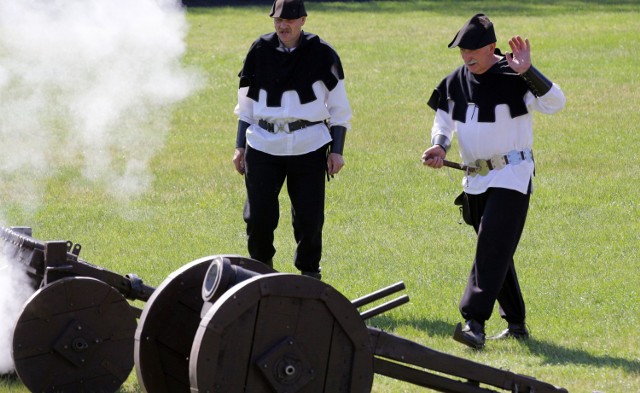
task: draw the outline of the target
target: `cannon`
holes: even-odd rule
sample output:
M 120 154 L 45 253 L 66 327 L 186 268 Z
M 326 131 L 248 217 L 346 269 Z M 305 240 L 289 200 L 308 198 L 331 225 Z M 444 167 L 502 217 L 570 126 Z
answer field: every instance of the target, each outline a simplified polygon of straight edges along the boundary
M 32 237 L 32 230 L 28 227 L 0 227 L 1 253 L 7 260 L 22 267 L 34 292 L 25 303 L 14 327 L 12 341 L 12 353 L 16 374 L 30 391 L 59 393 L 78 392 L 115 392 L 133 371 L 136 328 L 140 325 L 148 331 L 155 331 L 160 328 L 170 333 L 167 340 L 174 347 L 180 343 L 185 345 L 184 353 L 188 354 L 191 349 L 191 334 L 187 323 L 191 305 L 198 320 L 203 301 L 200 294 L 202 279 L 211 258 L 204 258 L 189 264 L 173 274 L 157 289 L 147 285 L 135 274 L 120 275 L 80 259 L 81 246 L 68 241 L 40 241 Z M 275 271 L 258 262 L 238 256 L 226 255 L 228 261 L 263 273 Z M 168 312 L 177 323 L 168 327 L 154 325 L 156 310 L 162 315 Z M 137 323 L 144 311 L 130 304 L 127 300 L 146 301 L 143 324 Z M 172 348 L 170 353 L 179 358 L 181 353 Z M 162 337 L 158 337 L 158 345 L 162 344 Z M 148 364 L 159 359 L 147 359 Z
M 147 286 L 135 275 L 122 276 L 79 259 L 80 245 L 65 241 L 41 242 L 31 237 L 31 228 L 25 227 L 7 228 L 1 227 L 0 237 L 3 241 L 2 253 L 9 261 L 20 264 L 25 271 L 35 292 L 25 303 L 13 331 L 12 355 L 16 371 L 20 379 L 31 391 L 46 392 L 81 391 L 89 386 L 96 387 L 96 391 L 115 391 L 127 378 L 133 367 L 133 338 L 140 310 L 130 305 L 126 299 L 147 300 L 154 289 Z
M 260 262 L 237 255 L 214 255 L 198 259 L 173 272 L 156 288 L 146 286 L 134 275 L 121 276 L 78 259 L 79 247 L 67 242 L 41 242 L 32 238 L 29 228 L 0 228 L 4 255 L 22 264 L 38 289 L 25 304 L 13 334 L 13 354 L 17 374 L 25 385 L 33 392 L 116 392 L 135 366 L 138 382 L 142 390 L 149 393 L 260 392 L 304 393 L 309 392 L 371 392 L 375 373 L 441 392 L 567 392 L 563 388 L 523 375 L 477 363 L 437 351 L 366 324 L 371 318 L 408 302 L 408 296 L 403 295 L 377 306 L 370 305 L 405 289 L 404 282 L 400 282 L 351 301 L 330 285 L 314 278 L 278 272 Z M 132 306 L 126 299 L 145 301 L 142 311 Z
M 375 373 L 441 392 L 489 393 L 495 388 L 512 392 L 567 392 L 563 388 L 526 376 L 484 365 L 443 353 L 365 324 L 366 320 L 408 302 L 408 296 L 404 295 L 363 312 L 357 310 L 406 288 L 402 281 L 350 302 L 330 285 L 310 277 L 281 273 L 259 274 L 244 271 L 221 257 L 211 262 L 203 284 L 203 315 L 195 335 L 189 359 L 190 392 L 194 393 L 219 392 L 370 392 Z M 207 292 L 212 294 L 213 304 L 206 297 Z M 234 279 L 227 278 L 232 270 Z

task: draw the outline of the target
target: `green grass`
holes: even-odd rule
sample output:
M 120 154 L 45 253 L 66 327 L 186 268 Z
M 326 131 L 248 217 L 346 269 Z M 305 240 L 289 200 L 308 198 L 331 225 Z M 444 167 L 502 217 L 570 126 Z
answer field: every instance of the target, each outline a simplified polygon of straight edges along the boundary
M 572 392 L 640 392 L 640 353 L 637 330 L 640 310 L 639 212 L 640 81 L 638 75 L 640 12 L 635 1 L 448 2 L 442 1 L 309 2 L 306 29 L 329 41 L 341 54 L 354 117 L 345 152 L 346 168 L 328 184 L 323 279 L 351 300 L 398 281 L 405 281 L 410 303 L 369 321 L 374 325 L 437 350 L 560 385 Z M 242 209 L 245 185 L 231 164 L 237 120 L 233 114 L 236 99 L 237 75 L 248 46 L 259 35 L 273 29 L 266 6 L 190 8 L 187 65 L 202 70 L 202 88 L 175 108 L 172 127 L 163 149 L 153 158 L 154 185 L 139 199 L 126 203 L 110 198 L 99 185 L 82 180 L 78 170 L 70 168 L 47 179 L 42 206 L 33 212 L 14 204 L 3 208 L 8 225 L 31 225 L 39 240 L 68 239 L 83 244 L 82 259 L 123 274 L 133 271 L 154 287 L 173 271 L 194 259 L 213 254 L 246 254 Z M 459 215 L 452 202 L 460 190 L 460 174 L 450 169 L 435 171 L 422 167 L 418 159 L 428 144 L 433 113 L 425 104 L 436 83 L 461 62 L 457 51 L 445 47 L 458 29 L 474 12 L 486 12 L 495 23 L 499 47 L 506 49 L 508 37 L 517 33 L 531 38 L 533 62 L 551 79 L 561 85 L 568 99 L 564 112 L 551 116 L 535 115 L 535 142 L 537 174 L 528 222 L 515 259 L 527 304 L 532 338 L 529 342 L 490 343 L 483 352 L 472 352 L 449 338 L 460 317 L 457 308 L 474 252 L 474 231 L 458 223 Z M 283 193 L 281 223 L 276 235 L 276 269 L 294 273 L 292 258 L 294 249 L 287 200 Z M 419 392 L 425 389 L 376 375 L 373 392 Z M 0 380 L 0 391 L 26 392 L 19 381 Z M 505 326 L 496 312 L 487 325 L 489 335 Z M 139 392 L 134 372 L 120 392 Z M 457 158 L 455 144 L 449 158 Z

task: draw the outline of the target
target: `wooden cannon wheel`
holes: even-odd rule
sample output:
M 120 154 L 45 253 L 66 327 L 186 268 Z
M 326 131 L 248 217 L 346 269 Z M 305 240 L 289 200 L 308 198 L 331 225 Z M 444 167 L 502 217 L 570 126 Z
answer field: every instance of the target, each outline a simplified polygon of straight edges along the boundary
M 205 314 L 196 332 L 189 362 L 189 374 L 192 392 L 285 392 L 289 393 L 304 392 L 370 392 L 373 381 L 373 357 L 367 328 L 353 304 L 336 290 L 323 282 L 309 277 L 289 274 L 267 274 L 248 279 L 225 292 Z
M 144 391 L 154 393 L 177 393 L 190 391 L 188 366 L 192 342 L 201 319 L 201 311 L 204 301 L 202 297 L 203 280 L 212 261 L 218 258 L 224 258 L 233 264 L 258 273 L 271 273 L 275 271 L 264 264 L 249 258 L 233 255 L 217 255 L 201 258 L 190 263 L 170 274 L 154 292 L 145 305 L 135 334 L 134 355 L 137 376 L 139 384 Z
M 13 335 L 13 349 L 12 354 L 17 374 L 31 392 L 99 392 L 104 393 L 117 391 L 130 374 L 133 367 L 133 345 L 136 326 L 136 316 L 126 299 L 116 290 L 104 282 L 89 277 L 72 277 L 56 281 L 36 291 L 25 304 L 17 322 Z

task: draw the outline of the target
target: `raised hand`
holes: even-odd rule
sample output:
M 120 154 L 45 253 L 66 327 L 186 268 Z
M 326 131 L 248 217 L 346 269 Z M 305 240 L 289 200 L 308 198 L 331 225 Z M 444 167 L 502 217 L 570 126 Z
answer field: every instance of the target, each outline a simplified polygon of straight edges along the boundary
M 506 59 L 510 67 L 515 71 L 521 74 L 527 71 L 531 65 L 531 59 L 530 57 L 531 47 L 528 39 L 524 39 L 519 36 L 514 36 L 509 41 L 511 52 L 506 54 Z

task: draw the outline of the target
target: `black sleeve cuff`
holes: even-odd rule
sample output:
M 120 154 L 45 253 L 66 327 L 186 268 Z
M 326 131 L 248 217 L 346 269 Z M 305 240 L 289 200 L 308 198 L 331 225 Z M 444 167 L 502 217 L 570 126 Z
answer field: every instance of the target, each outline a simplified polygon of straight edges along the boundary
M 238 121 L 238 126 L 236 142 L 236 148 L 245 148 L 246 146 L 246 131 L 250 124 L 241 120 Z
M 444 150 L 446 153 L 450 149 L 451 143 L 449 139 L 444 135 L 440 134 L 438 134 L 432 137 L 432 145 L 437 145 L 441 146 Z
M 346 135 L 347 130 L 346 127 L 340 126 L 333 126 L 330 128 L 330 132 L 332 139 L 330 146 L 330 153 L 334 153 L 342 155 L 344 147 Z
M 530 66 L 528 70 L 521 75 L 534 95 L 538 97 L 545 95 L 553 86 L 552 82 L 548 79 L 538 70 L 534 66 Z

